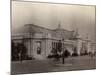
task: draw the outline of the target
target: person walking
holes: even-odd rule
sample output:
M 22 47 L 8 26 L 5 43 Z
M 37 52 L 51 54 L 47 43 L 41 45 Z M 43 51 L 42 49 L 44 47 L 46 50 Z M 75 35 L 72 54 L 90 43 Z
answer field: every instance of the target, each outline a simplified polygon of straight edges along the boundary
M 20 51 L 18 55 L 19 55 L 19 61 L 23 62 L 22 61 L 22 51 Z

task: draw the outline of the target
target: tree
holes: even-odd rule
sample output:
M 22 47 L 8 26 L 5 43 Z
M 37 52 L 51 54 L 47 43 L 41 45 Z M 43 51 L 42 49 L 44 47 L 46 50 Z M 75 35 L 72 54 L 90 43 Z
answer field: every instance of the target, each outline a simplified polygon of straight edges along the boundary
M 18 60 L 18 51 L 16 43 L 14 43 L 13 39 L 11 42 L 11 60 Z
M 25 59 L 27 52 L 27 50 L 24 44 L 22 43 L 18 43 L 17 48 L 17 53 L 19 54 L 20 52 L 21 56 L 21 60 L 24 59 Z
M 15 54 L 15 50 L 14 52 L 15 45 L 13 41 L 11 41 L 11 60 L 14 60 L 15 56 L 14 57 Z
M 27 49 L 24 44 L 25 43 L 14 43 L 12 40 L 11 43 L 11 60 L 19 60 L 19 59 L 21 56 L 21 59 L 25 59 L 27 53 Z M 19 54 L 21 54 L 21 55 L 19 58 Z M 16 44 L 16 45 L 15 46 L 15 44 Z

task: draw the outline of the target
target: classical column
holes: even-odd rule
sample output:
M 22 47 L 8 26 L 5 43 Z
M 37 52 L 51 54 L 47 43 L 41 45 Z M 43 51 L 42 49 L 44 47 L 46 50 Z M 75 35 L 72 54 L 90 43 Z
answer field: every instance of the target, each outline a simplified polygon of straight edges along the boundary
M 80 55 L 82 43 L 80 39 L 78 39 L 77 42 L 77 51 L 78 55 Z
M 45 51 L 47 57 L 50 53 L 52 49 L 52 45 L 51 34 L 47 34 L 46 36 L 45 43 Z

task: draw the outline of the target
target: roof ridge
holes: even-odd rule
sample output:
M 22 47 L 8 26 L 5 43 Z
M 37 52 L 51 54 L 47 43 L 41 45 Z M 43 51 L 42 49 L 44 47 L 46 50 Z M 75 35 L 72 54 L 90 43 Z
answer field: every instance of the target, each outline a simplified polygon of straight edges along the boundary
M 50 30 L 54 30 L 52 29 L 51 29 L 41 26 L 34 24 L 27 24 L 25 25 L 30 25 L 34 26 L 45 29 Z

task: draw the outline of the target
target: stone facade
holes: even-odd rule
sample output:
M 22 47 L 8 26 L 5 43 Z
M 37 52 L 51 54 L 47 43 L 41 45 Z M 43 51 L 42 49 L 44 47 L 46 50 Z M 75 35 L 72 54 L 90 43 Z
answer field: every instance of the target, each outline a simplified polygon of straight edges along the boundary
M 91 46 L 90 48 L 90 42 L 89 42 L 86 40 L 81 39 L 78 35 L 78 32 L 76 31 L 71 31 L 65 30 L 61 28 L 60 27 L 59 25 L 58 28 L 57 28 L 53 30 L 42 27 L 32 24 L 28 24 L 24 26 L 24 33 L 20 35 L 15 34 L 13 35 L 12 33 L 12 39 L 15 43 L 19 42 L 23 42 L 27 49 L 27 55 L 34 58 L 41 59 L 45 59 L 50 53 L 51 55 L 51 52 L 53 48 L 57 48 L 59 41 L 60 40 L 62 40 L 63 46 L 63 50 L 67 50 L 66 49 L 72 54 L 73 53 L 73 49 L 76 48 L 77 48 L 77 52 L 80 56 L 80 52 L 81 52 L 83 47 L 83 43 L 85 43 L 86 47 L 85 45 L 87 51 L 89 52 L 91 49 L 90 50 Z

